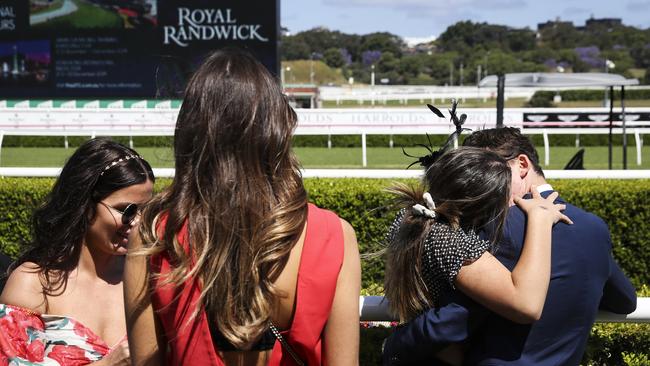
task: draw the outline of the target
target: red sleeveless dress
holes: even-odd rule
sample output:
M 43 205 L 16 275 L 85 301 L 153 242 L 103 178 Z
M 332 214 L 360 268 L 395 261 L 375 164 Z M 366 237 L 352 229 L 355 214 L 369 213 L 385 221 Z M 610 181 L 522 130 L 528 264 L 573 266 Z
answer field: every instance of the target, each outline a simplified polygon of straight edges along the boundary
M 337 279 L 343 260 L 343 234 L 341 224 L 336 214 L 309 204 L 305 238 L 298 271 L 295 312 L 291 327 L 282 334 L 303 362 L 309 365 L 321 365 L 322 333 L 329 316 L 335 292 Z M 162 286 L 159 281 L 153 280 L 152 304 L 162 326 L 168 345 L 165 356 L 168 365 L 225 365 L 219 357 L 211 336 L 206 313 L 201 311 L 196 320 L 190 323 L 186 322 L 193 312 L 200 293 L 200 286 L 198 280 L 191 280 L 178 287 L 170 285 Z M 294 366 L 295 362 L 288 352 L 284 351 L 280 343 L 276 340 L 271 354 L 269 366 Z M 151 258 L 151 273 L 169 273 L 171 269 L 170 257 L 164 252 Z M 177 235 L 180 243 L 187 248 L 187 223 Z

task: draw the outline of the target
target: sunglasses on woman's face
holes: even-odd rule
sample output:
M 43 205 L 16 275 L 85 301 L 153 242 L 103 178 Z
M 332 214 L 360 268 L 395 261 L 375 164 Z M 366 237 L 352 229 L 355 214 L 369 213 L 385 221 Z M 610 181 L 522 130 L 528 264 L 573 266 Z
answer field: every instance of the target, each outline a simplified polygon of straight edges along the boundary
M 121 214 L 121 220 L 123 225 L 130 225 L 135 218 L 138 213 L 138 205 L 134 203 L 129 204 L 122 210 L 116 208 L 104 202 L 100 202 L 100 203 L 113 210 Z

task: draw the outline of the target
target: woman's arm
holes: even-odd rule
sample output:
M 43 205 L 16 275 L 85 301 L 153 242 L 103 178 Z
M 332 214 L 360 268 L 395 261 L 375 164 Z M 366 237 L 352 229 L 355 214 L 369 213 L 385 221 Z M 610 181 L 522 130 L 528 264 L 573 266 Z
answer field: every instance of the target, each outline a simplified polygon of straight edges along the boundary
M 132 230 L 129 240 L 129 254 L 126 259 L 124 275 L 124 295 L 129 348 L 132 365 L 161 365 L 162 357 L 160 350 L 165 348 L 159 344 L 161 338 L 156 325 L 155 314 L 150 299 L 150 293 L 148 283 L 149 275 L 148 271 L 147 256 L 131 254 L 142 248 L 142 243 L 138 230 Z
M 330 315 L 324 331 L 324 341 L 323 358 L 324 364 L 333 365 L 358 365 L 359 339 L 359 306 L 360 284 L 360 260 L 357 242 L 354 230 L 349 223 L 341 219 L 344 239 L 344 258 L 337 282 L 336 290 Z
M 571 220 L 560 212 L 566 206 L 552 203 L 559 194 L 553 193 L 544 200 L 537 191 L 533 188 L 533 200 L 515 199 L 515 202 L 527 213 L 527 223 L 525 241 L 519 261 L 512 272 L 502 265 L 494 256 L 486 252 L 478 259 L 470 264 L 461 267 L 455 282 L 457 287 L 466 294 L 489 309 L 508 319 L 518 323 L 530 323 L 539 319 L 542 312 L 550 279 L 551 253 L 551 228 L 559 220 L 572 224 Z
M 0 303 L 12 305 L 31 310 L 39 314 L 46 313 L 46 299 L 43 290 L 38 271 L 38 267 L 35 263 L 29 262 L 25 262 L 13 270 L 10 275 L 0 297 Z

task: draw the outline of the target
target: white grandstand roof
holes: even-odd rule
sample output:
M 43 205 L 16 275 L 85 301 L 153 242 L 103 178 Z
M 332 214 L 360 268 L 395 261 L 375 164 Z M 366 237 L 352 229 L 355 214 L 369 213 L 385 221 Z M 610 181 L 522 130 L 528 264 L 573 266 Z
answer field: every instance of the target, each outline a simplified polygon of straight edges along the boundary
M 639 85 L 638 79 L 627 79 L 620 75 L 608 73 L 509 73 L 505 75 L 505 87 L 577 87 L 600 86 L 620 86 Z M 479 84 L 480 87 L 497 87 L 497 75 L 489 75 L 481 80 Z

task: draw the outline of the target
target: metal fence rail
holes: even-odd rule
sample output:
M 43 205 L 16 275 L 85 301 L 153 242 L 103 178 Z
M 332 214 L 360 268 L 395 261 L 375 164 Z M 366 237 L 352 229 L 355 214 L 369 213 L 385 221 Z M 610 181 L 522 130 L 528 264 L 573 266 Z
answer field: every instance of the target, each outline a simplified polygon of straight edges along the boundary
M 386 169 L 305 169 L 301 171 L 304 178 L 369 178 L 384 179 L 417 178 L 421 177 L 422 171 L 419 169 L 408 170 Z M 650 178 L 650 170 L 544 170 L 545 176 L 550 179 L 646 179 Z M 7 167 L 0 167 L 0 176 L 5 177 L 57 177 L 62 168 Z M 163 178 L 172 178 L 174 175 L 174 168 L 154 168 L 153 170 L 156 177 Z
M 66 136 L 82 136 L 172 136 L 181 101 L 156 101 L 152 100 L 134 101 L 125 100 L 65 101 L 4 101 L 0 100 L 0 149 L 4 135 Z M 331 135 L 360 135 L 362 151 L 361 162 L 363 167 L 367 167 L 367 135 L 389 135 L 392 147 L 392 135 L 409 134 L 450 134 L 453 127 L 447 119 L 434 117 L 426 108 L 367 108 L 363 109 L 297 109 L 298 123 L 295 135 L 326 135 L 331 146 Z M 531 109 L 509 108 L 504 111 L 504 125 L 519 127 L 526 134 L 542 134 L 544 138 L 544 164 L 548 166 L 550 158 L 549 134 L 609 134 L 609 124 L 603 119 L 610 113 L 604 108 L 535 108 Z M 641 165 L 643 139 L 642 135 L 650 132 L 650 114 L 647 108 L 629 108 L 625 118 L 628 130 L 635 137 L 637 165 Z M 496 110 L 492 108 L 469 108 L 462 111 L 468 115 L 464 126 L 473 130 L 494 127 L 496 119 Z M 612 125 L 614 134 L 624 133 L 618 112 Z M 560 118 L 560 122 L 543 122 L 549 116 Z M 525 122 L 532 117 L 534 121 Z
M 360 316 L 362 321 L 396 321 L 395 317 L 391 316 L 388 307 L 388 302 L 383 296 L 360 296 Z M 635 312 L 625 315 L 612 313 L 603 311 L 599 311 L 596 322 L 607 323 L 607 322 L 624 323 L 650 323 L 650 297 L 639 297 L 637 300 L 637 308 Z

